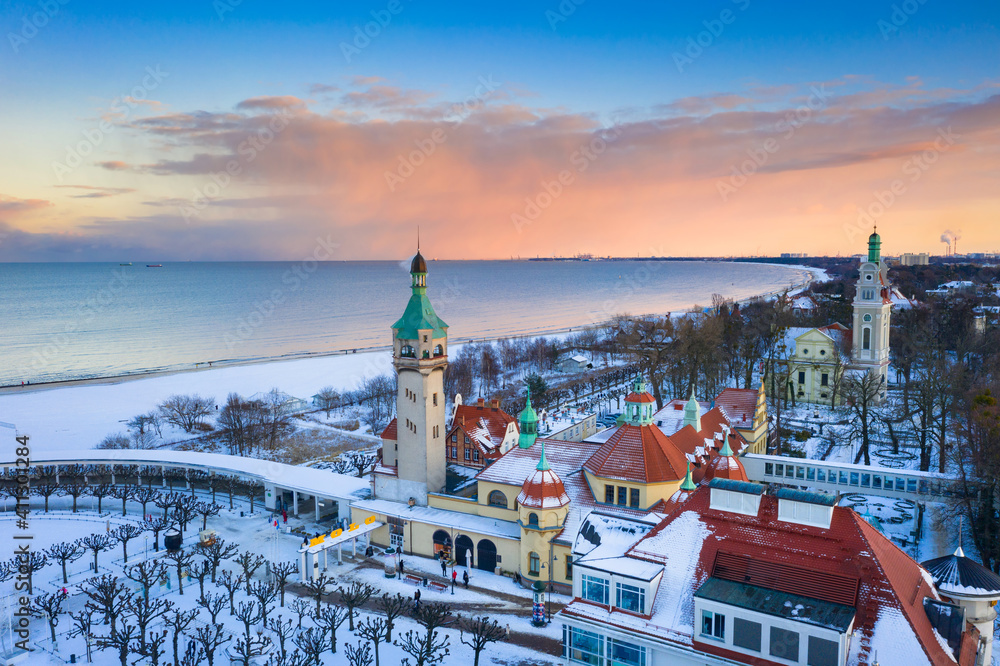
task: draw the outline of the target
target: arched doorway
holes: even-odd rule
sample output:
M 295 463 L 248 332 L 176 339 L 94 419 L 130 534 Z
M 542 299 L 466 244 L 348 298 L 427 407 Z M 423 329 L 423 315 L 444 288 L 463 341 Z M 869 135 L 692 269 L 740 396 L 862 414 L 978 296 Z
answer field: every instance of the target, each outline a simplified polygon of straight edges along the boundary
M 472 562 L 467 563 L 467 559 L 472 558 L 474 550 L 474 543 L 467 535 L 459 535 L 456 539 L 456 550 L 455 557 L 456 561 L 459 566 L 472 566 Z
M 433 549 L 435 555 L 444 552 L 446 556 L 450 556 L 452 542 L 449 533 L 443 530 L 436 530 L 433 535 Z
M 491 541 L 487 539 L 483 539 L 478 542 L 476 556 L 477 564 L 476 568 L 486 571 L 493 572 L 497 564 L 497 550 L 495 544 Z

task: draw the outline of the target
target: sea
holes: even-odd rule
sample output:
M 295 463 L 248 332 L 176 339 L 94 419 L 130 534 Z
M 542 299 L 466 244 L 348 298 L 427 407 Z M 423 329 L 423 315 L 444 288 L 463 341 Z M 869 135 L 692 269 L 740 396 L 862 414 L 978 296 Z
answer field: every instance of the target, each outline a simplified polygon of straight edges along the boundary
M 0 264 L 0 386 L 115 376 L 319 354 L 361 351 L 390 345 L 390 326 L 401 314 L 410 293 L 409 260 L 350 262 L 246 262 L 137 264 L 69 263 Z M 552 333 L 605 322 L 620 314 L 642 315 L 674 313 L 710 305 L 714 293 L 737 301 L 806 283 L 810 273 L 801 267 L 752 263 L 705 261 L 429 261 L 428 294 L 439 316 L 448 323 L 452 341 Z

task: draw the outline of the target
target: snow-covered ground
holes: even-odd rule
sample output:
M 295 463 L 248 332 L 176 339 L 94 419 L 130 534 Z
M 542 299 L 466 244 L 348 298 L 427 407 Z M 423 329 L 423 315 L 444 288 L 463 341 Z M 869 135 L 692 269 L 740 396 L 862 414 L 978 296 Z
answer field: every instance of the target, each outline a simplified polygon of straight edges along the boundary
M 530 591 L 514 586 L 511 579 L 472 569 L 469 590 L 460 585 L 453 591 L 421 588 L 423 603 L 444 602 L 459 616 L 488 615 L 510 630 L 512 641 L 491 645 L 480 659 L 482 664 L 560 664 L 559 658 L 530 648 L 535 643 L 552 652 L 561 638 L 561 626 L 555 623 L 539 629 L 530 625 Z M 69 498 L 52 497 L 48 514 L 42 513 L 41 500 L 33 497 L 29 522 L 33 548 L 39 551 L 57 542 L 75 539 L 140 517 L 141 508 L 129 503 L 129 515 L 122 518 L 119 501 L 105 501 L 103 514 L 97 515 L 89 498 L 81 504 L 78 514 L 69 513 Z M 272 528 L 269 515 L 258 510 L 254 515 L 239 516 L 249 508 L 245 503 L 238 503 L 233 511 L 226 510 L 208 523 L 221 537 L 272 561 L 298 562 L 299 537 Z M 359 580 L 377 587 L 379 595 L 385 592 L 412 598 L 417 586 L 403 580 L 385 578 L 380 557 L 367 560 L 359 550 L 359 557 L 351 559 L 346 548 L 344 565 L 330 561 L 329 572 L 336 580 L 332 588 Z M 31 619 L 32 641 L 41 651 L 32 655 L 27 663 L 43 666 L 67 663 L 72 653 L 82 662 L 87 651 L 83 639 L 68 636 L 73 624 L 67 615 L 61 616 L 57 631 L 57 644 L 53 646 L 44 619 Z M 92 557 L 89 552 L 69 566 L 68 598 L 62 611 L 76 612 L 83 609 L 86 598 L 81 589 L 91 574 Z M 197 609 L 198 583 L 193 578 L 185 581 L 183 595 L 179 592 L 175 570 L 170 571 L 170 584 L 161 584 L 151 591 L 151 597 L 169 600 L 180 610 Z M 63 587 L 58 563 L 53 563 L 35 575 L 35 594 L 55 592 Z M 450 642 L 449 663 L 472 659 L 472 650 L 461 643 L 457 624 L 443 630 Z M 360 639 L 351 634 L 346 623 L 337 632 L 338 654 L 325 653 L 322 663 L 326 665 L 345 664 L 344 642 L 356 645 Z M 439 562 L 419 557 L 405 557 L 406 570 L 440 581 Z M 120 546 L 99 555 L 100 572 L 122 576 L 122 555 Z M 275 602 L 268 615 L 299 620 L 289 606 L 304 591 L 293 583 L 289 585 L 284 609 Z M 129 543 L 129 563 L 164 555 L 147 551 L 153 543 L 141 537 Z M 219 614 L 219 623 L 234 642 L 243 632 L 242 624 L 225 609 Z M 397 645 L 380 645 L 381 663 L 398 664 L 406 655 Z M 415 621 L 407 617 L 398 619 L 392 635 L 398 640 L 409 630 L 424 631 Z M 119 662 L 111 650 L 94 653 L 94 664 L 110 666 Z M 0 515 L 0 532 L 13 534 L 15 515 L 6 512 Z M 189 526 L 184 545 L 193 549 L 199 524 Z M 0 584 L 0 597 L 12 599 L 13 581 Z M 161 663 L 172 663 L 172 650 L 168 640 Z M 203 608 L 194 625 L 206 625 L 210 618 Z M 360 612 L 356 622 L 379 615 L 371 609 Z M 225 594 L 225 589 L 206 581 L 206 591 Z M 312 528 L 318 526 L 289 517 L 289 524 Z M 216 655 L 216 663 L 229 663 L 222 648 Z M 242 590 L 235 595 L 236 604 L 250 599 Z M 569 600 L 560 595 L 553 595 L 552 602 L 562 605 Z M 236 572 L 237 566 L 231 561 L 224 564 L 222 569 Z M 263 580 L 263 568 L 255 574 L 254 580 Z M 123 579 L 135 593 L 139 592 L 134 583 Z M 105 631 L 103 625 L 94 623 L 97 634 Z M 315 626 L 308 617 L 302 626 Z M 464 569 L 458 568 L 460 581 Z

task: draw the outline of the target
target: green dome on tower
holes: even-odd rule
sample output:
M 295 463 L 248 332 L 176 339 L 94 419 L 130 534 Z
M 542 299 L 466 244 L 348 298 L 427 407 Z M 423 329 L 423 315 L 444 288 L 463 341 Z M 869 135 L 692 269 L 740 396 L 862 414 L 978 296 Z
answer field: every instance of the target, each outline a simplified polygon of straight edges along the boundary
M 881 241 L 876 228 L 870 236 L 868 246 L 869 246 L 868 257 L 868 261 L 874 263 L 880 263 L 880 249 Z
M 519 448 L 524 449 L 531 448 L 537 438 L 538 426 L 538 421 L 537 414 L 531 405 L 530 394 L 527 397 L 525 408 L 519 413 L 518 422 L 520 432 L 518 442 Z

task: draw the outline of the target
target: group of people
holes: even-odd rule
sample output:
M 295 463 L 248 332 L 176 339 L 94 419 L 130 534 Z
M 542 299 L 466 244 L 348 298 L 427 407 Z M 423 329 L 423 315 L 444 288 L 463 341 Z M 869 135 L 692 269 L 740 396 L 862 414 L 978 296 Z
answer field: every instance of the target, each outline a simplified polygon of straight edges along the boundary
M 440 563 L 443 577 L 447 578 L 447 561 L 443 558 L 441 558 Z M 463 579 L 464 587 L 468 590 L 470 577 L 467 568 L 463 573 Z M 456 569 L 453 567 L 452 574 L 452 581 L 454 586 L 457 582 L 457 578 L 458 574 Z

